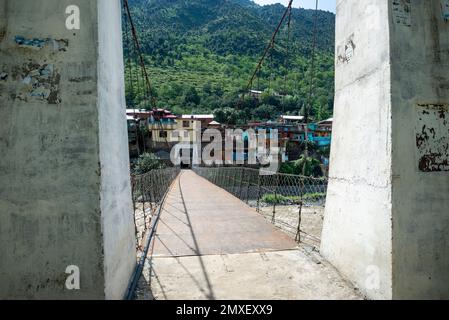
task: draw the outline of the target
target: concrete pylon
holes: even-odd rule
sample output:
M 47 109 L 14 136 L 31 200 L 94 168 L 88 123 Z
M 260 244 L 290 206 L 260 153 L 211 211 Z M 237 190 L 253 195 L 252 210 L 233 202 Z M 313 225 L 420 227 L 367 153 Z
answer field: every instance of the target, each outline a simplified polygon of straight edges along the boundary
M 120 299 L 124 296 L 136 262 L 134 232 L 131 197 L 124 91 L 124 73 L 121 32 L 121 9 L 119 0 L 0 0 L 0 260 L 0 299 Z
M 330 179 L 321 252 L 344 274 L 357 284 L 368 297 L 375 299 L 438 299 L 449 298 L 449 42 L 448 1 L 438 0 L 337 0 L 335 122 L 331 158 Z

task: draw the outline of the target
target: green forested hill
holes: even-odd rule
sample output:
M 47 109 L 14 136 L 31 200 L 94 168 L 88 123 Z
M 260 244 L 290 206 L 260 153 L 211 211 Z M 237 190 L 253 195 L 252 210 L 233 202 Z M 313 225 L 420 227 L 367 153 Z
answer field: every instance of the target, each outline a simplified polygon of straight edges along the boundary
M 281 113 L 297 114 L 306 102 L 309 85 L 309 76 L 313 29 L 314 10 L 293 9 L 290 40 L 289 42 L 286 24 L 280 32 L 276 46 L 260 73 L 259 80 L 255 81 L 253 89 L 264 91 L 262 101 L 254 101 L 248 98 L 236 108 L 240 94 L 244 89 L 261 55 L 285 9 L 282 5 L 259 6 L 249 0 L 129 0 L 133 17 L 137 28 L 157 100 L 158 106 L 170 109 L 177 113 L 200 113 L 216 111 L 220 121 L 232 122 L 242 122 L 250 120 L 269 120 Z M 319 120 L 329 116 L 332 109 L 333 99 L 333 52 L 335 15 L 331 13 L 320 11 L 318 18 L 317 68 L 312 115 Z M 127 74 L 128 93 L 127 97 L 128 105 L 139 107 L 149 107 L 143 102 L 142 91 L 129 86 L 129 70 Z M 129 58 L 132 54 L 125 42 L 125 56 Z M 283 98 L 276 97 L 276 92 L 287 96 Z M 124 31 L 126 39 L 126 27 Z

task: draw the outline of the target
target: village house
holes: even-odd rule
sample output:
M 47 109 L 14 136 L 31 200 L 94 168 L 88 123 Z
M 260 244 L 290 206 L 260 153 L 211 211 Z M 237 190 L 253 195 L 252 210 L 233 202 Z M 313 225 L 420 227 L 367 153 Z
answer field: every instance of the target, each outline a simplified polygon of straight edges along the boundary
M 152 112 L 147 110 L 141 109 L 126 109 L 126 114 L 128 133 L 128 142 L 130 158 L 134 158 L 138 156 L 141 152 L 145 150 L 145 142 L 147 141 L 147 137 L 141 134 L 141 130 L 139 128 L 145 127 L 148 120 L 151 116 Z
M 192 115 L 188 114 L 177 116 L 167 109 L 148 110 L 128 109 L 127 114 L 129 137 L 130 152 L 133 157 L 143 152 L 150 151 L 158 155 L 164 155 L 164 159 L 168 157 L 172 148 L 177 144 L 183 142 L 196 143 L 198 139 L 198 130 L 202 135 L 206 129 L 218 129 L 225 137 L 225 130 L 233 128 L 214 121 L 214 115 L 210 114 L 200 115 Z M 305 124 L 303 116 L 287 115 L 282 115 L 275 121 L 249 123 L 245 126 L 237 128 L 242 130 L 253 129 L 257 131 L 264 129 L 267 133 L 267 148 L 269 148 L 273 135 L 274 130 L 278 131 L 278 143 L 280 150 L 280 161 L 292 161 L 298 159 L 301 153 L 301 146 L 306 139 L 306 125 L 308 129 L 308 141 L 315 144 L 319 147 L 328 147 L 331 143 L 333 118 L 316 123 Z M 245 145 L 244 160 L 248 160 L 248 135 L 244 135 Z M 234 160 L 242 160 L 240 156 L 234 150 L 233 155 Z M 136 130 L 139 126 L 149 130 Z
M 319 122 L 316 124 L 313 136 L 313 140 L 318 146 L 323 147 L 330 147 L 331 143 L 332 133 L 333 118 L 331 118 L 326 120 Z
M 166 150 L 171 148 L 173 142 L 171 139 L 174 133 L 177 129 L 177 116 L 170 111 L 165 109 L 158 109 L 152 111 L 152 115 L 149 119 L 148 123 L 149 137 L 152 150 L 153 149 L 162 149 Z
M 304 116 L 295 116 L 287 115 L 283 115 L 279 118 L 278 122 L 283 124 L 286 125 L 295 125 L 303 123 L 305 118 Z

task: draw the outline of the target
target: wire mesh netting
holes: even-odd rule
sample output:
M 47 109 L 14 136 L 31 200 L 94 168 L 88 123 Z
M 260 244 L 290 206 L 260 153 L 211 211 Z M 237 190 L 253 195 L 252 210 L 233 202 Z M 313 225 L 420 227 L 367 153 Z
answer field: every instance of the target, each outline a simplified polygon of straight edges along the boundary
M 265 216 L 267 215 L 267 208 L 270 208 L 271 220 L 274 224 L 280 223 L 287 224 L 287 229 L 296 229 L 295 236 L 297 241 L 301 241 L 301 223 L 302 213 L 307 207 L 324 208 L 326 199 L 327 188 L 328 182 L 326 178 L 319 178 L 285 174 L 278 173 L 274 174 L 255 169 L 238 167 L 228 167 L 208 168 L 200 167 L 194 169 L 195 172 L 212 183 L 222 188 L 253 207 L 257 208 L 257 211 Z M 279 206 L 296 206 L 298 210 L 297 217 L 294 222 L 277 219 L 276 215 Z
M 153 216 L 162 202 L 165 194 L 180 172 L 180 168 L 166 168 L 168 169 L 154 170 L 142 175 L 135 175 L 131 177 L 132 187 L 132 196 L 134 211 L 135 232 L 138 246 L 141 248 L 144 236 L 150 227 Z

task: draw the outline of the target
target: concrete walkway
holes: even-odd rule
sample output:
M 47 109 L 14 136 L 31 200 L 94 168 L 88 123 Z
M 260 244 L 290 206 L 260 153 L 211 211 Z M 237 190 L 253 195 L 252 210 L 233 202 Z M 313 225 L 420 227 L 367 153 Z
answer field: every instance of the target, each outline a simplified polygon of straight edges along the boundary
M 169 194 L 163 209 L 151 255 L 148 260 L 144 275 L 151 287 L 151 294 L 157 299 L 323 299 L 360 299 L 358 292 L 339 276 L 337 272 L 316 254 L 299 247 L 292 239 L 269 223 L 253 209 L 232 195 L 190 171 L 183 171 Z

